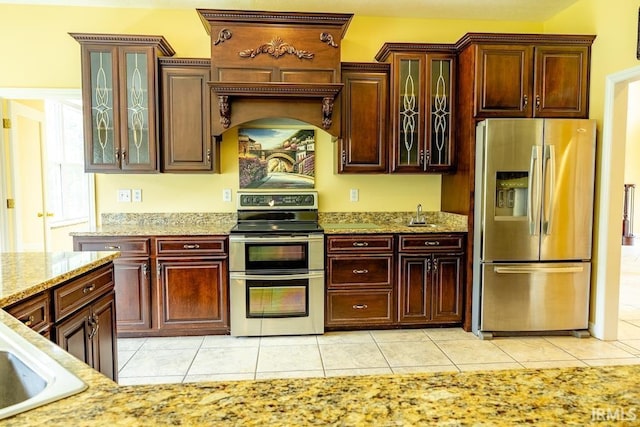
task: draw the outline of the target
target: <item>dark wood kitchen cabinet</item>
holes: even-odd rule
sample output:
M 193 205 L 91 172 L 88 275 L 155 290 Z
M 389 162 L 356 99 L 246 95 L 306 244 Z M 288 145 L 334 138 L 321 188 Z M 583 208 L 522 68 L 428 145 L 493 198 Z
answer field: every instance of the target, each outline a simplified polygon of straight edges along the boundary
M 73 236 L 74 251 L 107 251 L 114 250 L 122 252 L 120 256 L 114 260 L 114 277 L 117 312 L 117 323 L 118 337 L 130 337 L 147 336 L 152 329 L 151 309 L 151 260 L 150 256 L 151 242 L 150 237 L 106 236 Z
M 63 349 L 115 381 L 117 381 L 117 347 L 115 313 L 116 311 L 113 278 L 113 265 L 110 263 L 53 289 L 52 293 L 54 317 L 55 322 L 53 328 L 55 342 Z
M 389 142 L 388 125 L 389 103 L 389 77 L 390 69 L 389 64 L 379 63 L 342 63 L 342 69 L 341 73 L 344 86 L 340 96 L 342 101 L 342 137 L 339 141 L 337 153 L 338 157 L 337 164 L 339 173 L 384 173 L 388 171 L 388 146 Z
M 162 56 L 171 56 L 175 53 L 163 36 L 70 33 L 72 37 L 81 44 L 82 87 L 85 145 L 85 172 L 156 172 L 158 168 L 157 154 L 158 140 L 156 115 L 158 78 L 157 71 L 157 57 Z
M 157 274 L 154 286 L 157 326 L 161 335 L 225 334 L 229 332 L 228 295 L 228 269 L 227 240 L 225 236 L 209 237 L 157 237 L 156 242 L 156 268 Z
M 464 237 L 460 235 L 437 235 L 400 235 L 398 253 L 398 324 L 403 325 L 416 325 L 460 323 L 463 315 Z
M 449 172 L 455 168 L 454 123 L 456 91 L 456 51 L 454 45 L 421 43 L 385 43 L 376 55 L 376 60 L 391 63 L 390 114 L 391 137 L 390 162 L 390 171 L 396 173 Z
M 330 328 L 368 327 L 384 325 L 391 325 L 394 321 L 394 279 L 393 268 L 394 262 L 393 249 L 393 235 L 329 235 L 326 239 L 326 258 L 327 278 L 325 327 Z
M 541 117 L 588 118 L 588 102 L 590 51 L 594 36 L 536 35 L 491 34 L 469 33 L 458 42 L 461 52 L 461 73 L 466 73 L 476 76 L 473 91 L 474 115 L 479 118 L 498 117 Z
M 26 326 L 48 338 L 50 337 L 50 330 L 52 323 L 50 304 L 51 298 L 48 290 L 9 306 L 5 309 L 8 313 L 22 322 Z
M 210 105 L 211 92 L 209 86 L 211 68 L 210 59 L 163 57 L 159 59 L 161 81 L 160 85 L 161 125 L 161 171 L 177 173 L 182 172 L 219 172 L 219 145 L 213 141 L 210 123 L 211 118 Z

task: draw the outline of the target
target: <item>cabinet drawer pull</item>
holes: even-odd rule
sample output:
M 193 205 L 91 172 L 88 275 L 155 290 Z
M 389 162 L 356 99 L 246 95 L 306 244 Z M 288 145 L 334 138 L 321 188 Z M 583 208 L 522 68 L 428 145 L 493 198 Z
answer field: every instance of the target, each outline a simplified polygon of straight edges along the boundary
M 354 309 L 358 310 L 367 309 L 368 307 L 368 305 L 366 304 L 355 304 L 351 307 Z
M 35 319 L 34 315 L 30 315 L 27 319 L 23 321 L 23 324 L 29 327 L 32 326 L 35 321 Z
M 94 283 L 90 284 L 90 285 L 83 288 L 83 293 L 86 294 L 94 290 L 95 289 L 95 285 Z
M 354 269 L 353 272 L 355 274 L 367 274 L 369 272 L 368 269 Z
M 108 250 L 119 250 L 121 247 L 118 245 L 105 245 L 105 249 Z
M 427 241 L 426 240 L 425 245 L 430 246 L 438 246 L 440 244 L 439 241 Z
M 353 242 L 353 246 L 356 247 L 367 247 L 369 245 L 368 242 Z
M 184 244 L 183 247 L 185 249 L 198 249 L 201 247 L 197 244 Z

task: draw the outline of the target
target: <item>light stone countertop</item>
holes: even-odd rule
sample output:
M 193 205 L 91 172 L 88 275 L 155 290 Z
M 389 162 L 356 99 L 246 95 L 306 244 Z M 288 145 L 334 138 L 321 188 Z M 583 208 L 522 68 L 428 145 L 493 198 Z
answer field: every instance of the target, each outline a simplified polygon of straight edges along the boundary
M 535 425 L 539 426 L 574 425 L 637 425 L 640 414 L 640 365 L 625 366 L 508 370 L 460 373 L 433 373 L 348 377 L 231 381 L 135 386 L 119 386 L 0 310 L 0 320 L 44 351 L 88 384 L 88 390 L 4 420 L 2 426 L 254 426 L 273 426 L 338 425 L 342 426 L 495 425 Z M 41 284 L 32 284 L 31 289 L 48 286 L 59 279 L 45 275 Z M 3 301 L 14 300 L 11 291 L 4 291 Z M 92 265 L 91 259 L 83 268 Z
M 236 222 L 235 214 L 199 213 L 150 214 L 103 214 L 101 226 L 94 229 L 75 231 L 70 234 L 74 236 L 175 236 L 179 235 L 192 236 L 227 235 Z M 396 233 L 467 233 L 467 216 L 437 211 L 423 212 L 427 226 L 414 227 L 408 226 L 411 217 L 417 214 L 413 212 L 319 212 L 319 223 L 324 229 L 325 234 L 365 234 Z
M 10 305 L 25 298 L 36 294 L 104 264 L 118 257 L 120 253 L 116 251 L 99 252 L 8 252 L 0 253 L 0 308 Z

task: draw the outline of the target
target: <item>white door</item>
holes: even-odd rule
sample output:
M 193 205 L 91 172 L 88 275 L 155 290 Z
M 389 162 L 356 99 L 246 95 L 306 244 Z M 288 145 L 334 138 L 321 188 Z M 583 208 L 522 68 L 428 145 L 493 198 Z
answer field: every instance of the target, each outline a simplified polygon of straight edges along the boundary
M 48 249 L 49 239 L 49 228 L 47 222 L 53 215 L 46 210 L 46 189 L 43 178 L 43 173 L 45 169 L 44 112 L 15 101 L 8 101 L 8 113 L 10 121 L 8 148 L 11 169 L 13 180 L 10 191 L 15 204 L 12 210 L 14 227 L 13 246 L 15 251 L 44 251 Z

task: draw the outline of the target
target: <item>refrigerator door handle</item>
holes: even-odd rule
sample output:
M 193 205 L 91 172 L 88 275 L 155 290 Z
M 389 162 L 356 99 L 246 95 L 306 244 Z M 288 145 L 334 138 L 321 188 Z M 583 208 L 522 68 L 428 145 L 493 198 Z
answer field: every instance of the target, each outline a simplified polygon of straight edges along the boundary
M 553 267 L 531 266 L 494 266 L 494 272 L 500 274 L 519 274 L 542 273 L 578 273 L 584 270 L 583 266 L 573 266 Z
M 549 235 L 552 233 L 552 223 L 554 204 L 554 195 L 556 184 L 556 179 L 555 175 L 556 167 L 555 145 L 547 145 L 545 148 L 545 156 L 546 170 L 548 170 L 549 182 L 545 182 L 548 187 L 548 199 L 545 204 L 545 209 L 546 217 L 543 222 L 543 230 L 544 234 Z
M 539 190 L 541 187 L 541 178 L 540 173 L 538 173 L 539 146 L 533 146 L 531 151 L 529 172 L 528 177 L 528 190 L 527 213 L 527 218 L 529 226 L 529 234 L 533 236 L 538 234 L 538 227 L 536 227 L 539 221 L 537 215 L 540 211 L 540 198 L 538 194 Z M 536 203 L 534 207 L 534 199 Z

